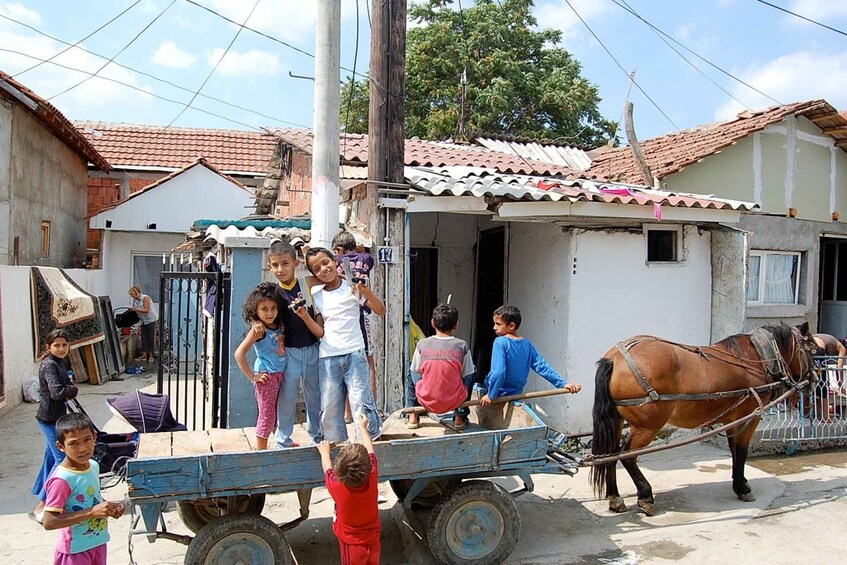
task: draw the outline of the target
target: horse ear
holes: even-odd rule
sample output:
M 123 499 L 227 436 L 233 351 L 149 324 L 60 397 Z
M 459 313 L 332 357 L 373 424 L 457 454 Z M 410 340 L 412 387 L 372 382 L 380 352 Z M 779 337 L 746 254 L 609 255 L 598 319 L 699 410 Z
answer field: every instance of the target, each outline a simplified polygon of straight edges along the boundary
M 809 322 L 805 322 L 797 326 L 802 336 L 808 336 L 809 334 Z

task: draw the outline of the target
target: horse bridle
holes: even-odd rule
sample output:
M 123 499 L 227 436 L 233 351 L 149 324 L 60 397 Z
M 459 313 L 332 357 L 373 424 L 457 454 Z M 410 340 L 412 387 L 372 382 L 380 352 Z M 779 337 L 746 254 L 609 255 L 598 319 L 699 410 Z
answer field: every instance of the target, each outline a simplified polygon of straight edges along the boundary
M 811 358 L 818 349 L 812 338 L 804 337 L 797 328 L 792 328 L 792 338 L 794 342 L 794 346 L 791 358 L 785 366 L 787 375 L 790 374 L 790 365 L 799 350 L 803 355 L 798 360 L 800 363 L 800 373 L 799 382 L 809 379 L 810 383 L 814 375 L 814 365 Z M 785 363 L 784 358 L 781 354 L 783 364 Z

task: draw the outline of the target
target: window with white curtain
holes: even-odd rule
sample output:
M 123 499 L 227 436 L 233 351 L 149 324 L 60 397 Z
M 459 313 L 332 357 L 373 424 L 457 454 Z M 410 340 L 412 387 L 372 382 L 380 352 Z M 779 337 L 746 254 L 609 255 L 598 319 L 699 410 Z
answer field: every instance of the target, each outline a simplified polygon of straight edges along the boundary
M 751 251 L 748 266 L 748 286 L 747 297 L 748 303 L 759 304 L 798 304 L 801 257 L 800 253 L 790 252 Z

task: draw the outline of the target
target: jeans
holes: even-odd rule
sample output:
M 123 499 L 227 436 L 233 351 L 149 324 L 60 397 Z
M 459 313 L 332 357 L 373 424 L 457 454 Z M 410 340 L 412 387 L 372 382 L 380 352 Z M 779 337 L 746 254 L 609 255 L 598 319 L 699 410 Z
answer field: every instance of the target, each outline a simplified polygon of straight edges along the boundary
M 36 420 L 45 438 L 45 448 L 41 468 L 31 491 L 33 495 L 37 495 L 41 501 L 46 501 L 46 483 L 55 467 L 61 463 L 65 457 L 64 453 L 57 447 L 57 438 L 55 426 L 55 422 L 49 423 Z
M 359 439 L 358 414 L 364 413 L 368 419 L 368 432 L 372 438 L 378 437 L 381 424 L 370 387 L 370 374 L 365 351 L 362 349 L 352 353 L 322 358 L 320 360 L 321 422 L 324 439 L 331 442 L 347 441 L 348 436 L 344 418 L 344 400 L 346 392 L 355 421 L 354 426 L 357 441 Z
M 415 407 L 420 406 L 416 396 L 415 385 L 422 380 L 422 375 L 411 370 L 409 373 L 410 378 L 406 382 L 406 407 Z M 468 392 L 466 400 L 470 400 L 472 387 L 478 373 L 474 372 L 461 378 Z M 467 416 L 471 413 L 469 407 L 460 407 L 455 410 L 455 415 Z
M 291 436 L 293 430 L 298 392 L 302 386 L 306 410 L 307 428 L 309 436 L 313 442 L 318 443 L 323 439 L 321 431 L 321 392 L 319 376 L 319 344 L 315 342 L 312 346 L 304 347 L 286 347 L 286 354 L 287 362 L 285 376 L 281 385 L 277 407 L 277 417 L 278 425 L 275 437 L 277 448 L 290 447 L 292 443 Z

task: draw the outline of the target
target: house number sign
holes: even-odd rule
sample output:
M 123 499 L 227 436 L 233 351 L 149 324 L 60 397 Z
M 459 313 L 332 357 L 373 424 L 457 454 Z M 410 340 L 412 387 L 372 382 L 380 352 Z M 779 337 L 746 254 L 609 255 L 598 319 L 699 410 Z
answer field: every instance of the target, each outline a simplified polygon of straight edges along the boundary
M 399 246 L 379 246 L 377 252 L 378 263 L 394 264 L 397 263 L 400 251 Z

